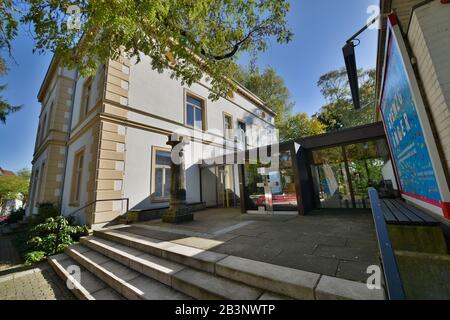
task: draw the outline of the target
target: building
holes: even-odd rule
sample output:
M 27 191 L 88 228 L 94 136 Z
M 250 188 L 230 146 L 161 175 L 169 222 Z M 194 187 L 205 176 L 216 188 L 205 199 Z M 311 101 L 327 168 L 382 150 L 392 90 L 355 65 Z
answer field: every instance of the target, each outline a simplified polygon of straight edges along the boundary
M 444 219 L 450 220 L 450 193 L 449 189 L 450 153 L 450 65 L 449 61 L 450 47 L 450 0 L 381 0 L 380 5 L 383 16 L 379 33 L 377 71 L 377 97 L 378 101 L 377 116 L 384 124 L 394 162 L 395 172 L 398 178 L 401 195 L 407 201 Z
M 202 175 L 199 165 L 204 157 L 209 158 L 235 150 L 228 145 L 231 137 L 229 130 L 274 132 L 275 113 L 253 94 L 241 86 L 233 93 L 216 101 L 208 99 L 210 88 L 206 79 L 189 87 L 170 77 L 170 73 L 151 70 L 148 57 L 142 55 L 140 64 L 122 57 L 120 61 L 110 61 L 101 67 L 94 76 L 87 78 L 80 76 L 76 70 L 68 70 L 60 66 L 57 56 L 53 58 L 39 92 L 38 99 L 42 106 L 40 115 L 33 162 L 30 195 L 30 204 L 26 214 L 36 214 L 38 203 L 51 202 L 59 205 L 64 215 L 74 214 L 80 222 L 96 225 L 108 223 L 129 210 L 148 210 L 167 206 L 170 176 L 170 150 L 166 144 L 169 134 L 176 132 L 193 137 L 186 149 L 186 153 L 193 156 L 186 159 L 187 202 L 191 204 L 204 203 L 209 206 L 235 206 L 239 204 L 238 170 L 236 165 L 214 165 L 208 169 L 212 176 Z M 253 140 L 248 134 L 245 144 L 251 147 L 261 145 L 256 135 Z M 205 194 L 202 199 L 202 188 Z

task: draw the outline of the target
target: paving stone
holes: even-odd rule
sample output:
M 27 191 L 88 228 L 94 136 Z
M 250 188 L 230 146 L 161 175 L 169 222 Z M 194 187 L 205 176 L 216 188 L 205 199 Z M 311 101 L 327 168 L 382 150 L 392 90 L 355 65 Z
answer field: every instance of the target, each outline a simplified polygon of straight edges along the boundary
M 366 272 L 368 267 L 373 264 L 363 262 L 347 261 L 340 261 L 336 273 L 336 277 L 357 281 L 366 282 L 369 276 Z
M 358 261 L 361 262 L 376 263 L 376 254 L 373 252 L 366 249 L 361 248 L 341 247 L 328 246 L 324 245 L 319 245 L 315 251 L 314 255 L 342 260 Z
M 210 250 L 222 244 L 223 242 L 215 240 L 208 239 L 195 237 L 188 237 L 180 239 L 174 240 L 171 242 L 175 243 L 200 249 L 206 250 Z
M 336 259 L 306 254 L 301 255 L 301 254 L 296 255 L 289 252 L 282 252 L 277 256 L 273 259 L 272 263 L 287 267 L 316 273 L 329 275 L 334 276 L 336 272 L 339 261 L 340 260 Z
M 360 283 L 353 281 L 326 276 L 322 276 L 317 286 L 315 291 L 316 299 L 321 300 L 384 300 L 384 291 L 375 289 L 373 290 L 368 289 L 366 283 Z

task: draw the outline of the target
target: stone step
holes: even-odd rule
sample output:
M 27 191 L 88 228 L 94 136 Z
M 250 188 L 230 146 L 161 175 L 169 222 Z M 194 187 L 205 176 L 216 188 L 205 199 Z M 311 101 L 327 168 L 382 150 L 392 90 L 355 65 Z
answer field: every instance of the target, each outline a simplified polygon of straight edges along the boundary
M 205 272 L 189 268 L 186 268 L 174 275 L 172 281 L 172 287 L 194 298 L 202 300 L 218 300 L 222 299 L 233 300 L 256 300 L 263 294 L 263 290 L 255 288 Z
M 233 256 L 230 256 L 218 262 L 215 267 L 217 275 L 270 291 L 297 299 L 310 300 L 314 300 L 314 290 L 320 278 L 319 274 L 304 271 L 285 267 L 248 259 Z
M 210 288 L 200 280 L 190 283 L 190 278 L 181 277 L 186 273 L 190 273 L 193 279 L 205 279 L 209 276 L 221 280 L 230 280 L 234 283 L 257 289 L 259 293 L 266 292 L 260 298 L 264 299 L 268 296 L 275 294 L 278 296 L 304 300 L 321 299 L 384 299 L 384 290 L 369 290 L 365 284 L 333 277 L 327 277 L 319 274 L 243 258 L 223 254 L 187 246 L 172 242 L 159 240 L 125 231 L 127 227 L 122 229 L 94 231 L 94 236 L 137 250 L 190 267 L 194 269 L 186 268 L 172 276 L 172 286 L 178 290 L 197 298 L 201 299 L 208 295 L 211 299 L 218 299 L 228 294 L 215 293 L 215 289 Z M 254 294 L 247 293 L 243 296 L 253 296 Z M 196 275 L 195 270 L 201 271 Z M 221 285 L 219 280 L 217 287 Z
M 70 284 L 69 290 L 80 300 L 121 300 L 124 298 L 112 289 L 104 282 L 93 275 L 87 270 L 79 265 L 76 261 L 63 252 L 62 254 L 55 255 L 48 258 L 48 262 L 53 269 L 66 284 Z M 79 278 L 78 282 L 75 277 L 70 278 L 71 274 L 73 274 L 74 266 L 78 267 L 80 271 Z
M 183 265 L 158 257 L 143 252 L 120 244 L 94 236 L 80 238 L 80 243 L 87 247 L 100 253 L 134 270 L 160 282 L 169 286 L 171 286 L 171 279 L 173 274 L 185 268 Z
M 181 293 L 174 290 L 168 286 L 158 281 L 152 279 L 102 254 L 82 245 L 75 245 L 67 248 L 65 253 L 78 263 L 104 282 L 110 287 L 127 299 L 132 300 L 172 300 L 189 299 L 189 297 Z
M 90 248 L 134 270 L 144 274 L 194 298 L 199 299 L 256 299 L 262 294 L 262 290 L 252 288 L 244 284 L 241 284 L 231 280 L 219 277 L 207 272 L 197 271 L 186 266 L 127 247 L 95 236 L 81 238 L 80 242 L 85 246 Z
M 166 241 L 159 240 L 122 231 L 112 230 L 103 231 L 97 230 L 93 232 L 95 236 L 121 244 L 153 255 L 203 271 L 211 273 L 215 272 L 214 268 L 216 263 L 228 256 L 223 254 L 178 244 Z

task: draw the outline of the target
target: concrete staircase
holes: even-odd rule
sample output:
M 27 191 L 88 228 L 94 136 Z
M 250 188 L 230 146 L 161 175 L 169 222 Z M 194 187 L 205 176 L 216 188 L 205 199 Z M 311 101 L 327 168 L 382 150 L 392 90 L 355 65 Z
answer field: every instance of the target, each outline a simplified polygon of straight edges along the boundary
M 49 262 L 64 281 L 70 278 L 67 268 L 73 264 L 81 267 L 80 281 L 75 281 L 74 294 L 81 299 L 137 299 L 160 300 L 193 299 L 236 299 L 240 300 L 275 299 L 336 299 L 341 298 L 383 299 L 384 295 L 381 290 L 376 291 L 368 290 L 365 284 L 324 276 L 317 274 L 256 261 L 241 258 L 142 236 L 128 232 L 116 229 L 97 231 L 91 236 L 82 238 L 79 244 L 67 248 L 64 254 L 49 257 Z

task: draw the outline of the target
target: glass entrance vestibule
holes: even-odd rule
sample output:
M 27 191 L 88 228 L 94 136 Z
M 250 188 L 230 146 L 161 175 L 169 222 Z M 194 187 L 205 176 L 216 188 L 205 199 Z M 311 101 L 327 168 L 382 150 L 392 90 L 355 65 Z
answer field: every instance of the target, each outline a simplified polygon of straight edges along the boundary
M 239 195 L 242 213 L 284 214 L 288 213 L 305 214 L 314 209 L 337 209 L 370 208 L 367 192 L 369 187 L 374 187 L 379 190 L 380 194 L 395 196 L 398 191 L 395 174 L 390 157 L 389 150 L 381 122 L 369 125 L 343 130 L 335 133 L 301 139 L 284 143 L 277 145 L 277 155 L 279 160 L 277 166 L 265 165 L 258 161 L 245 160 L 245 164 L 239 165 Z

